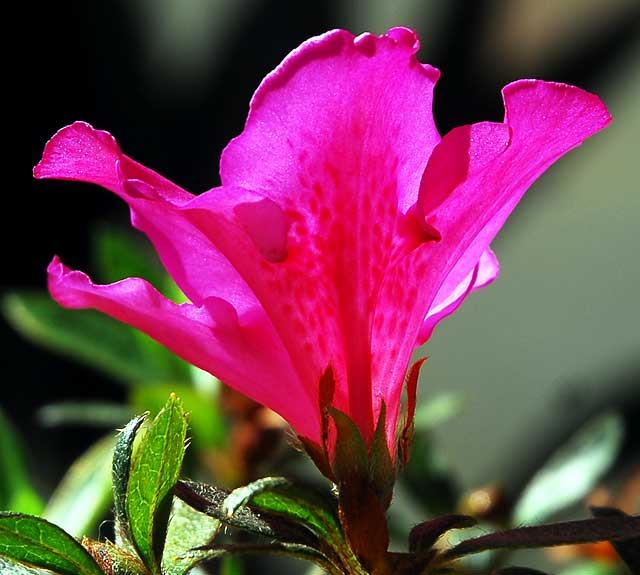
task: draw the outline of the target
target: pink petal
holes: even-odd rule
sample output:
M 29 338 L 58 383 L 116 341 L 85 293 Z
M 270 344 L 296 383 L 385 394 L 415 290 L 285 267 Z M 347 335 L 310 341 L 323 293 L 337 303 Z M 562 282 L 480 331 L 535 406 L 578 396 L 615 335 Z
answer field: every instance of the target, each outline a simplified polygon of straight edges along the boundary
M 379 161 L 390 155 L 385 161 L 397 174 L 398 204 L 403 212 L 415 203 L 419 181 L 431 151 L 440 139 L 434 123 L 431 109 L 433 88 L 439 76 L 437 69 L 418 62 L 415 56 L 420 44 L 414 32 L 404 28 L 397 28 L 380 37 L 367 33 L 356 38 L 345 30 L 336 30 L 307 41 L 289 55 L 262 83 L 253 97 L 244 132 L 227 146 L 221 160 L 221 176 L 224 185 L 234 185 L 268 193 L 284 207 L 312 197 L 313 175 L 327 163 L 339 169 L 340 153 L 352 147 L 360 148 L 357 155 L 363 162 L 362 166 L 369 170 L 368 160 Z
M 273 337 L 273 332 L 265 329 L 260 317 L 256 323 L 247 313 L 241 319 L 229 303 L 217 298 L 208 298 L 201 307 L 190 304 L 177 305 L 165 298 L 143 279 L 131 278 L 109 285 L 94 285 L 84 273 L 69 270 L 56 256 L 49 266 L 49 289 L 54 299 L 62 306 L 72 308 L 92 308 L 109 315 L 146 333 L 191 363 L 212 373 L 241 392 L 275 410 L 302 435 L 318 441 L 320 437 L 319 420 L 314 398 L 309 397 L 299 382 L 286 352 L 279 339 Z
M 562 155 L 608 124 L 611 117 L 599 98 L 582 90 L 566 85 L 527 80 L 508 85 L 503 92 L 506 110 L 505 125 L 485 123 L 458 128 L 445 136 L 432 155 L 422 181 L 417 214 L 429 225 L 435 226 L 442 235 L 440 242 L 420 246 L 399 263 L 394 271 L 387 274 L 377 306 L 373 344 L 376 353 L 374 391 L 390 406 L 399 404 L 402 377 L 427 310 L 432 309 L 443 284 L 461 285 L 478 264 L 481 257 L 521 197 L 534 180 Z M 387 311 L 396 308 L 406 320 L 401 327 L 395 326 Z M 395 420 L 391 414 L 389 425 L 395 429 Z M 450 170 L 456 171 L 447 175 L 442 185 L 442 175 Z M 398 353 L 388 353 L 389 347 Z M 432 186 L 436 191 L 430 196 Z
M 190 200 L 192 195 L 154 172 L 123 155 L 116 141 L 108 132 L 97 130 L 85 122 L 76 122 L 59 130 L 46 145 L 42 160 L 34 169 L 34 176 L 39 179 L 48 178 L 89 182 L 100 185 L 121 196 L 121 184 L 123 179 L 136 179 L 144 181 L 150 186 L 156 189 L 160 195 L 168 201 L 179 203 Z M 123 178 L 119 171 L 126 175 Z
M 499 273 L 499 262 L 491 249 L 487 248 L 482 254 L 479 262 L 462 282 L 454 286 L 457 276 L 455 268 L 439 289 L 432 305 L 428 312 L 419 332 L 416 345 L 421 345 L 429 339 L 437 323 L 452 314 L 462 303 L 469 293 L 487 286 L 495 280 Z
M 439 72 L 416 61 L 417 41 L 414 32 L 396 28 L 380 38 L 367 33 L 357 38 L 345 31 L 334 31 L 306 42 L 265 79 L 253 98 L 244 132 L 225 149 L 221 162 L 222 184 L 259 191 L 282 207 L 290 222 L 287 259 L 275 268 L 250 275 L 249 269 L 243 273 L 293 355 L 300 372 L 307 371 L 315 385 L 331 363 L 336 379 L 335 406 L 351 415 L 367 438 L 373 433 L 374 416 L 371 393 L 371 312 L 387 265 L 425 239 L 408 208 L 416 202 L 420 178 L 438 138 L 431 111 L 433 87 Z
M 254 295 L 236 271 L 208 239 L 183 216 L 179 208 L 195 197 L 152 171 L 135 162 L 123 154 L 112 136 L 106 132 L 96 130 L 86 123 L 77 122 L 58 132 L 46 146 L 42 160 L 33 171 L 36 177 L 84 181 L 101 185 L 118 195 L 130 205 L 133 225 L 147 234 L 153 243 L 165 267 L 190 300 L 197 304 L 209 297 L 219 297 L 227 300 L 241 312 L 259 307 Z

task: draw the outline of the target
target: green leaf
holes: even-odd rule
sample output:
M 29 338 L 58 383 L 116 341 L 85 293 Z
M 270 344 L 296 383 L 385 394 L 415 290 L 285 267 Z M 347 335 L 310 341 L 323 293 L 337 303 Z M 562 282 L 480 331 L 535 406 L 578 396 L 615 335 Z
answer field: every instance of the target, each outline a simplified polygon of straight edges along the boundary
M 149 414 L 145 413 L 132 419 L 121 431 L 116 440 L 113 455 L 111 476 L 112 480 L 114 504 L 115 528 L 116 542 L 120 545 L 125 546 L 132 543 L 127 511 L 126 503 L 134 444 L 137 433 Z
M 189 406 L 189 422 L 191 442 L 195 449 L 200 452 L 224 447 L 227 443 L 228 433 L 227 427 L 217 401 L 217 392 L 205 389 L 196 388 L 190 385 L 179 384 L 170 386 L 165 384 L 134 388 L 129 400 L 137 411 L 156 411 L 163 406 L 167 396 L 172 391 L 182 398 L 185 405 Z
M 160 574 L 160 566 L 171 506 L 173 490 L 178 478 L 184 455 L 187 424 L 181 401 L 173 394 L 153 421 L 142 439 L 131 468 L 126 497 L 127 515 L 133 541 L 144 563 L 154 575 Z
M 461 412 L 463 401 L 461 394 L 450 392 L 445 392 L 431 397 L 417 407 L 414 420 L 414 425 L 415 431 L 423 432 L 432 430 Z
M 60 575 L 105 575 L 90 555 L 74 538 L 58 527 L 41 518 L 22 514 L 0 512 L 0 555 L 12 560 L 36 567 L 48 569 Z
M 113 436 L 108 436 L 97 442 L 75 461 L 67 472 L 51 497 L 43 513 L 43 517 L 75 536 L 85 535 L 95 530 L 99 523 L 104 517 L 112 501 L 112 495 L 110 471 L 114 442 Z
M 162 575 L 183 575 L 189 572 L 200 560 L 197 554 L 190 553 L 192 549 L 210 544 L 221 526 L 221 522 L 195 510 L 177 498 L 174 501 L 167 533 L 165 546 L 162 559 Z
M 345 545 L 337 514 L 337 503 L 331 504 L 317 492 L 294 485 L 288 480 L 284 478 L 264 478 L 237 489 L 230 493 L 222 504 L 222 511 L 231 517 L 245 504 L 258 511 L 263 511 L 284 517 L 297 524 L 302 525 L 335 549 L 340 549 Z
M 166 374 L 152 363 L 147 362 L 139 350 L 138 337 L 130 327 L 93 310 L 74 310 L 62 308 L 45 293 L 15 292 L 5 296 L 3 300 L 3 310 L 8 320 L 16 330 L 29 339 L 43 346 L 68 356 L 100 370 L 126 384 L 144 384 L 150 379 L 164 379 Z
M 39 421 L 43 426 L 54 427 L 64 425 L 68 426 L 73 425 L 114 428 L 121 426 L 132 417 L 132 411 L 130 407 L 118 403 L 104 402 L 80 402 L 66 401 L 46 405 L 39 409 L 36 414 Z
M 396 468 L 392 459 L 386 436 L 386 405 L 383 400 L 372 443 L 369 452 L 369 472 L 374 487 L 379 500 L 388 506 L 390 502 L 396 477 Z
M 230 518 L 223 508 L 223 504 L 230 492 L 207 484 L 188 481 L 178 481 L 175 491 L 176 496 L 195 509 L 221 521 L 227 525 L 242 530 L 278 540 L 308 544 L 312 544 L 314 538 L 308 530 L 283 517 L 265 511 L 257 512 L 250 508 L 245 506 L 238 508 Z
M 583 499 L 593 488 L 614 462 L 621 447 L 624 435 L 623 419 L 616 413 L 607 413 L 590 421 L 573 435 L 566 444 L 556 451 L 525 488 L 513 511 L 513 524 L 526 524 L 539 523 L 558 511 Z
M 335 424 L 338 436 L 335 448 L 335 457 L 332 463 L 334 472 L 339 483 L 343 481 L 349 483 L 354 477 L 358 481 L 368 483 L 369 473 L 369 465 L 366 445 L 361 433 L 351 418 L 339 410 L 329 406 L 327 409 Z
M 12 425 L 0 409 L 0 508 L 19 512 L 36 514 L 41 511 L 43 504 L 40 498 L 30 483 L 24 460 L 24 451 Z

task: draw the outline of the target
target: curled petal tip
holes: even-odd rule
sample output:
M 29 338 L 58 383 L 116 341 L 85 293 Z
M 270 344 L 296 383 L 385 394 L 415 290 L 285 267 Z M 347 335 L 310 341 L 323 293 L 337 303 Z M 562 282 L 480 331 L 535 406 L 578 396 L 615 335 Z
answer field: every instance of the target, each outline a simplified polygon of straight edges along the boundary
M 38 179 L 53 178 L 71 180 L 86 179 L 87 175 L 105 171 L 104 165 L 112 164 L 111 160 L 120 154 L 120 150 L 114 138 L 107 132 L 94 129 L 89 123 L 78 121 L 59 130 L 46 144 L 42 158 L 33 170 L 34 177 Z

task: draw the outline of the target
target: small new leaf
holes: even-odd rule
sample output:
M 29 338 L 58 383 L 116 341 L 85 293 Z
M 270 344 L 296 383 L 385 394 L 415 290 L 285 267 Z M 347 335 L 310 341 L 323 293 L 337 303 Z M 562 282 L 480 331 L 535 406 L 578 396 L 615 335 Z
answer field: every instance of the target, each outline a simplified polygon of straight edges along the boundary
M 58 527 L 41 518 L 15 513 L 0 512 L 0 555 L 10 560 L 31 566 L 50 570 L 59 575 L 105 575 L 88 552 L 70 535 Z
M 133 542 L 142 560 L 153 575 L 159 575 L 160 571 L 162 552 L 164 547 L 174 487 L 178 479 L 185 451 L 187 424 L 181 401 L 173 394 L 153 421 L 142 439 L 132 465 L 126 492 L 126 513 Z
M 132 543 L 127 514 L 126 503 L 134 442 L 138 431 L 148 416 L 147 412 L 131 420 L 121 431 L 117 438 L 113 453 L 112 466 L 112 476 L 116 540 L 120 545 L 124 542 Z

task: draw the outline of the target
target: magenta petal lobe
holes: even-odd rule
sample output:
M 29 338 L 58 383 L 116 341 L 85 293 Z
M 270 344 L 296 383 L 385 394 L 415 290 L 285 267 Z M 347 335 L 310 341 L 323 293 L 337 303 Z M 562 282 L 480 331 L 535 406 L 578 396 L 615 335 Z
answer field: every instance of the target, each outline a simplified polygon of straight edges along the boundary
M 69 270 L 56 257 L 49 267 L 50 294 L 65 307 L 97 309 L 150 335 L 186 360 L 220 377 L 225 383 L 280 413 L 301 436 L 318 446 L 325 446 L 324 409 L 333 407 L 350 417 L 369 446 L 382 410 L 386 410 L 386 439 L 393 458 L 404 379 L 415 347 L 428 340 L 438 322 L 455 311 L 472 291 L 485 287 L 498 276 L 500 264 L 489 246 L 528 188 L 557 159 L 608 124 L 612 118 L 598 96 L 563 84 L 524 79 L 504 87 L 505 120 L 458 127 L 440 138 L 432 114 L 433 91 L 440 72 L 418 60 L 419 40 L 410 28 L 394 28 L 382 35 L 334 30 L 303 43 L 263 80 L 255 93 L 243 131 L 225 147 L 220 163 L 221 186 L 195 196 L 125 155 L 112 136 L 79 121 L 58 131 L 47 145 L 34 177 L 91 182 L 112 191 L 129 206 L 132 224 L 151 240 L 164 266 L 190 301 L 177 306 L 144 280 L 129 277 L 111 285 L 96 285 L 82 272 Z M 321 383 L 328 372 L 332 378 L 330 398 Z M 416 370 L 409 401 L 415 404 Z

